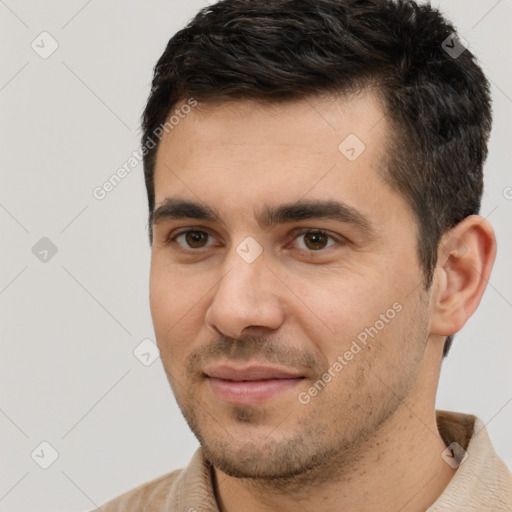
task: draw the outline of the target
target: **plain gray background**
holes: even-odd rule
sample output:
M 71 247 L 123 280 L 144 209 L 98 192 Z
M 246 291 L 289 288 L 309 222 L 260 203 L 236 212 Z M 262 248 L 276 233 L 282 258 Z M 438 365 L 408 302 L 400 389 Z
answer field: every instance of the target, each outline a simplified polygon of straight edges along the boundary
M 167 1 L 68 0 L 64 1 L 0 0 L 1 46 L 0 66 L 1 164 L 0 211 L 2 255 L 0 269 L 1 356 L 0 361 L 0 511 L 27 512 L 86 511 L 146 481 L 185 465 L 198 445 L 179 412 L 158 359 L 146 367 L 132 353 L 144 339 L 154 340 L 148 300 L 149 247 L 146 226 L 146 200 L 141 164 L 101 201 L 93 198 L 92 190 L 106 181 L 139 148 L 139 120 L 149 91 L 152 69 L 170 37 L 207 3 L 203 0 Z M 512 207 L 512 177 L 509 165 L 512 104 L 511 42 L 512 0 L 444 0 L 435 3 L 451 18 L 478 57 L 492 84 L 495 118 L 486 170 L 486 189 L 481 213 L 495 226 L 499 249 L 491 280 L 478 311 L 457 336 L 448 359 L 444 361 L 436 408 L 476 414 L 485 422 L 498 454 L 512 467 L 512 388 L 509 322 L 512 315 L 511 231 Z M 52 450 L 40 442 L 47 442 L 58 452 L 58 459 L 46 470 L 39 465 L 51 461 Z M 50 50 L 54 39 L 59 48 L 45 60 L 39 55 Z M 47 241 L 38 242 L 46 236 L 58 250 L 53 257 Z

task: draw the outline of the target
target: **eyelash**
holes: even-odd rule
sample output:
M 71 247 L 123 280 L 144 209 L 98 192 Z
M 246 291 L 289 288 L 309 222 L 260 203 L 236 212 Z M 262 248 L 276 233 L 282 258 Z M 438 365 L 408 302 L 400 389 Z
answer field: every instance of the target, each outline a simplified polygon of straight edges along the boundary
M 304 228 L 297 231 L 294 235 L 294 240 L 306 234 L 319 234 L 333 240 L 339 244 L 344 244 L 348 241 L 340 236 L 335 236 L 326 231 L 321 229 Z M 170 235 L 169 235 L 165 241 L 165 245 L 170 245 L 176 241 L 179 236 L 192 232 L 204 233 L 210 237 L 213 237 L 207 231 L 200 229 L 191 229 L 189 228 Z M 298 249 L 312 254 L 324 252 L 333 245 L 318 250 Z M 198 252 L 209 247 L 205 247 L 197 249 L 186 249 L 177 244 L 179 246 L 186 251 L 193 252 Z

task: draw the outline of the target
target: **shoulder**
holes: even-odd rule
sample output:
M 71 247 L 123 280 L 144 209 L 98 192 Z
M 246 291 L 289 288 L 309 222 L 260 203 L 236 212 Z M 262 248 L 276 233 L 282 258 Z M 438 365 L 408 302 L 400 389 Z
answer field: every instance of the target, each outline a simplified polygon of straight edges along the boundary
M 174 482 L 183 470 L 179 469 L 168 473 L 150 481 L 144 483 L 107 502 L 99 508 L 90 512 L 141 512 L 147 510 L 155 511 L 162 510 L 158 507 L 163 507 L 169 494 L 169 491 Z

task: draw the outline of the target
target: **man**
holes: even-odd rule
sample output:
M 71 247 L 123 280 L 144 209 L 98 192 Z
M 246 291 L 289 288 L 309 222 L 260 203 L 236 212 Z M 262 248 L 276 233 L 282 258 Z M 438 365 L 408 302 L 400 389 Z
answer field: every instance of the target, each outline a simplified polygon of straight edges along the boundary
M 512 480 L 508 468 L 495 453 L 482 420 L 472 415 L 435 410 L 435 398 L 442 361 L 454 337 L 477 308 L 489 278 L 497 247 L 491 225 L 478 214 L 491 117 L 488 84 L 473 55 L 463 46 L 451 24 L 432 7 L 411 2 L 379 0 L 225 0 L 203 10 L 171 40 L 156 66 L 150 97 L 143 116 L 143 149 L 150 218 L 151 261 L 150 304 L 161 360 L 182 413 L 201 445 L 188 466 L 133 489 L 100 508 L 104 511 L 381 511 L 512 510 Z

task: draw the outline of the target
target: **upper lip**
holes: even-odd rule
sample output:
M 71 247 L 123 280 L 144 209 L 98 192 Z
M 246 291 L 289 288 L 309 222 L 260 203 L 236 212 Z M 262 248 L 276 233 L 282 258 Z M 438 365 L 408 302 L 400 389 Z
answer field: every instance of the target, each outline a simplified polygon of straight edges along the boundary
M 243 368 L 236 368 L 226 365 L 207 368 L 204 372 L 207 376 L 220 379 L 234 381 L 251 381 L 273 379 L 281 379 L 300 378 L 304 376 L 295 372 L 274 367 L 262 366 L 251 366 Z

